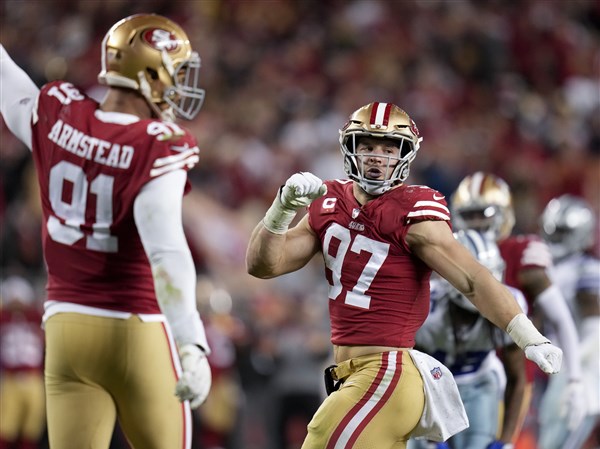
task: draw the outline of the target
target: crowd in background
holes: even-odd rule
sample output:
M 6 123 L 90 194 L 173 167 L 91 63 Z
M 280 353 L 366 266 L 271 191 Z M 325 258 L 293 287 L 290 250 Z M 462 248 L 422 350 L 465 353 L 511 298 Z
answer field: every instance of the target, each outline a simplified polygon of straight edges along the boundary
M 323 178 L 344 177 L 337 132 L 352 111 L 371 101 L 393 102 L 406 110 L 416 122 L 424 139 L 408 180 L 411 184 L 426 184 L 449 196 L 463 176 L 480 169 L 503 177 L 512 189 L 517 220 L 515 233 L 538 232 L 538 216 L 549 199 L 565 192 L 582 196 L 597 208 L 600 204 L 600 3 L 593 0 L 233 0 L 166 1 L 162 0 L 56 1 L 1 0 L 0 41 L 39 86 L 51 79 L 67 79 L 100 99 L 105 89 L 97 84 L 102 36 L 117 19 L 139 12 L 156 12 L 181 23 L 202 59 L 202 84 L 208 94 L 198 118 L 186 125 L 199 140 L 200 164 L 189 174 L 194 188 L 184 202 L 184 221 L 198 271 L 198 302 L 213 350 L 214 385 L 209 399 L 197 414 L 195 449 L 292 449 L 300 446 L 307 421 L 323 397 L 322 370 L 330 361 L 326 286 L 316 267 L 310 265 L 298 273 L 270 281 L 255 280 L 245 273 L 244 254 L 251 229 L 266 211 L 278 186 L 297 170 L 310 171 Z M 27 150 L 2 124 L 0 139 L 0 267 L 2 276 L 19 275 L 31 282 L 42 303 L 45 277 L 40 241 L 40 212 L 32 160 Z M 116 433 L 113 449 L 127 447 Z M 520 447 L 535 447 L 529 440 Z

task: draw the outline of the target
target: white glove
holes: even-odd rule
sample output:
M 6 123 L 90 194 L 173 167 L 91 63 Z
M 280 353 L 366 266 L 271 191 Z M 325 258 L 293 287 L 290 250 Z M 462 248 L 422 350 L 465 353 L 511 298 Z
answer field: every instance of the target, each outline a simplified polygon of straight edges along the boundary
M 313 200 L 323 195 L 327 192 L 327 188 L 321 179 L 309 172 L 301 172 L 293 175 L 287 180 L 280 193 L 280 200 L 284 208 L 292 209 L 296 209 L 308 206 Z
M 554 374 L 559 372 L 562 364 L 562 350 L 551 344 L 549 340 L 540 333 L 529 319 L 524 313 L 519 313 L 511 320 L 507 326 L 506 331 L 520 348 L 523 349 L 527 358 L 537 364 L 540 369 L 548 374 Z
M 541 370 L 548 374 L 555 374 L 559 372 L 562 364 L 562 350 L 548 342 L 540 344 L 526 346 L 524 350 L 526 358 L 536 363 Z
M 568 429 L 572 431 L 578 428 L 583 421 L 586 415 L 586 400 L 583 386 L 580 381 L 572 381 L 567 384 L 561 399 L 560 412 L 560 417 L 566 417 Z
M 295 217 L 297 209 L 308 206 L 313 200 L 323 195 L 327 192 L 327 188 L 321 179 L 308 172 L 301 172 L 293 175 L 287 180 L 285 184 L 279 191 L 274 201 L 263 219 L 263 224 L 268 231 L 277 234 L 284 234 Z
M 197 345 L 191 344 L 187 344 L 180 347 L 179 354 L 183 372 L 176 386 L 175 394 L 182 402 L 186 400 L 190 400 L 190 407 L 194 409 L 201 405 L 207 398 L 212 382 L 212 377 L 209 364 L 205 354 Z

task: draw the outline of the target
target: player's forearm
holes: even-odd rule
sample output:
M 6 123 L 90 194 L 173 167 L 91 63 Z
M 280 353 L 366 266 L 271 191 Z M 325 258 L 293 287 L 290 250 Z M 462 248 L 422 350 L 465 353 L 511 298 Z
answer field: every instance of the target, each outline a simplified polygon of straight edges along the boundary
M 573 324 L 570 319 L 562 323 L 557 330 L 557 344 L 563 351 L 564 362 L 568 373 L 569 379 L 578 381 L 581 380 L 581 370 L 580 353 L 577 332 Z
M 150 258 L 150 262 L 153 274 L 156 297 L 162 312 L 166 317 L 178 346 L 189 344 L 200 345 L 208 354 L 210 351 L 206 338 L 204 327 L 197 310 L 195 297 L 196 285 L 196 274 L 194 264 L 190 252 L 185 247 L 178 251 L 155 252 Z
M 520 431 L 523 423 L 523 410 L 527 410 L 530 402 L 530 396 L 526 394 L 526 376 L 522 376 L 514 379 L 508 379 L 504 398 L 505 406 L 502 430 L 499 440 L 508 443 L 512 443 Z
M 522 311 L 514 297 L 506 287 L 499 282 L 486 270 L 482 268 L 474 277 L 472 292 L 469 296 L 472 301 L 483 315 L 494 324 L 501 329 L 506 329 L 511 320 Z
M 261 221 L 252 232 L 248 246 L 246 256 L 246 262 L 247 272 L 251 275 L 262 279 L 266 279 L 274 277 L 280 274 L 280 269 L 282 258 L 284 253 L 286 236 L 285 234 L 275 234 L 269 231 L 264 226 Z
M 532 393 L 532 383 L 525 382 L 522 389 L 518 393 L 515 391 L 512 396 L 521 395 L 514 400 L 509 398 L 508 385 L 505 397 L 505 404 L 506 404 L 502 426 L 502 431 L 498 440 L 508 443 L 514 443 L 517 439 L 521 431 L 530 408 Z M 518 403 L 519 408 L 515 408 Z

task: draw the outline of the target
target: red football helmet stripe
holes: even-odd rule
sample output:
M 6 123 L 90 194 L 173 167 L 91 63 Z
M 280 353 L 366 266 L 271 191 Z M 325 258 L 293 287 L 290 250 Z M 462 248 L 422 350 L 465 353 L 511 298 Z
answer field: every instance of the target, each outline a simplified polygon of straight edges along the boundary
M 369 122 L 372 125 L 376 123 L 376 119 L 377 113 L 379 106 L 380 103 L 376 102 L 373 105 L 371 114 Z
M 389 120 L 392 104 L 390 103 L 383 103 L 375 102 L 373 105 L 370 120 L 370 125 L 380 125 L 388 127 Z

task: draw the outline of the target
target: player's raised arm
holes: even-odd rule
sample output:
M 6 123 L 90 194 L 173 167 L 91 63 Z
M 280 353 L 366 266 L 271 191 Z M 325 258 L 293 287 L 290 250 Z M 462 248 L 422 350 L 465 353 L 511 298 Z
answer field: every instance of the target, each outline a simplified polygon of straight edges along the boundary
M 32 115 L 39 92 L 38 88 L 24 70 L 21 69 L 11 58 L 6 51 L 4 47 L 0 43 L 0 110 L 5 121 L 10 131 L 16 136 L 31 150 L 31 123 Z
M 258 278 L 269 278 L 294 271 L 305 265 L 318 251 L 318 241 L 308 222 L 308 216 L 304 217 L 294 228 L 288 229 L 298 210 L 307 206 L 315 199 L 326 193 L 326 187 L 320 179 L 310 173 L 303 172 L 292 175 L 278 192 L 271 206 L 263 219 L 255 228 L 251 236 L 247 251 L 246 260 L 248 273 Z

